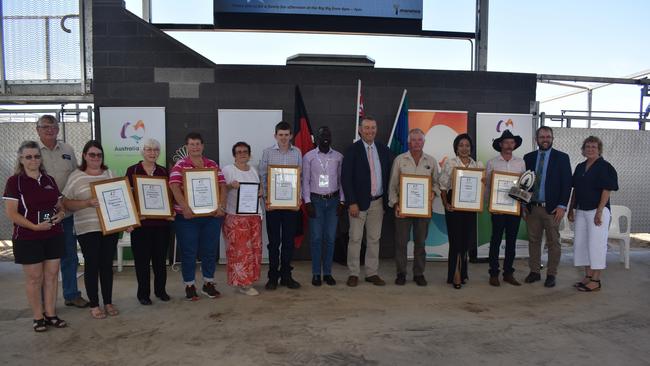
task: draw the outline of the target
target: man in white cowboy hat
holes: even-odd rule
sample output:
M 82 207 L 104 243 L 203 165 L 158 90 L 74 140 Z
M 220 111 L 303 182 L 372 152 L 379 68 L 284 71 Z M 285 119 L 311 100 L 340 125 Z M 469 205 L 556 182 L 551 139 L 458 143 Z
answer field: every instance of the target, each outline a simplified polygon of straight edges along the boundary
M 489 283 L 493 286 L 500 286 L 499 277 L 499 255 L 500 247 L 504 231 L 505 231 L 506 240 L 505 257 L 503 265 L 503 281 L 515 286 L 521 285 L 513 276 L 514 271 L 513 264 L 515 256 L 516 242 L 518 230 L 520 222 L 520 216 L 509 215 L 505 214 L 491 214 L 492 228 L 489 253 L 490 277 Z M 493 148 L 501 154 L 488 161 L 486 166 L 488 181 L 491 181 L 491 175 L 493 171 L 509 172 L 521 174 L 525 171 L 525 161 L 521 158 L 514 156 L 512 152 L 522 144 L 522 137 L 513 135 L 510 130 L 505 130 L 500 137 L 493 141 Z

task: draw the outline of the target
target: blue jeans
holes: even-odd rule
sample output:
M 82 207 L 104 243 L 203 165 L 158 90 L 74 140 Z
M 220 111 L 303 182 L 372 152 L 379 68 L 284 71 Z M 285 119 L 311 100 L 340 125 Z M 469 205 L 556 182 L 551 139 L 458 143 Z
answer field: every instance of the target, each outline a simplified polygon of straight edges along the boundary
M 220 232 L 222 219 L 214 217 L 198 217 L 190 219 L 185 219 L 182 214 L 177 214 L 174 223 L 177 239 L 177 243 L 181 253 L 182 273 L 183 280 L 186 285 L 193 285 L 195 280 L 195 273 L 197 254 L 200 259 L 203 279 L 204 282 L 214 282 L 214 275 L 218 258 L 220 239 Z
M 63 296 L 66 301 L 71 301 L 81 296 L 81 292 L 78 290 L 77 273 L 78 263 L 79 265 L 77 250 L 77 239 L 74 230 L 74 226 L 73 215 L 61 221 L 64 231 L 65 253 L 60 262 L 60 267 L 62 278 L 62 282 Z
M 293 255 L 294 245 L 294 239 L 296 232 L 299 212 L 288 210 L 273 210 L 266 212 L 267 231 L 269 243 L 268 246 L 269 263 L 268 278 L 273 281 L 277 281 L 280 278 L 285 279 L 291 277 L 292 268 L 290 263 Z
M 317 217 L 309 219 L 309 226 L 312 266 L 312 275 L 321 275 L 321 267 L 322 247 L 325 246 L 325 256 L 322 262 L 322 270 L 324 275 L 331 275 L 334 249 L 334 244 L 338 220 L 336 214 L 339 201 L 338 195 L 329 199 L 324 198 L 313 195 L 310 198 Z

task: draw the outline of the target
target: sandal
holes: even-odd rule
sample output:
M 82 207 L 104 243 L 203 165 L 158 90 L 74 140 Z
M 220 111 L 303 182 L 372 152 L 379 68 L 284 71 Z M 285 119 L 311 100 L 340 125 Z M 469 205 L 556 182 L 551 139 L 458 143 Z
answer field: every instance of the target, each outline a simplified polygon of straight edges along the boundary
M 592 277 L 590 276 L 586 276 L 583 278 L 587 279 L 587 282 L 585 284 L 584 279 L 575 283 L 574 282 L 574 287 L 578 288 L 581 287 L 585 286 L 586 284 L 590 282 Z
M 47 324 L 45 320 L 46 319 L 34 319 L 33 322 L 33 328 L 35 332 L 45 332 L 47 329 Z
M 584 284 L 581 286 L 577 287 L 577 290 L 583 292 L 591 292 L 600 291 L 601 289 L 601 281 L 599 280 L 590 280 L 590 282 L 593 282 L 598 283 L 598 287 L 592 288 L 591 288 Z
M 93 307 L 95 308 L 91 308 L 90 311 L 91 316 L 95 319 L 102 319 L 106 318 L 106 313 L 99 307 Z
M 55 315 L 55 316 L 50 317 L 43 313 L 45 322 L 48 326 L 52 326 L 56 328 L 63 328 L 67 327 L 67 323 L 66 322 Z
M 119 312 L 112 304 L 105 304 L 105 310 L 108 315 L 112 316 L 116 316 L 120 313 Z

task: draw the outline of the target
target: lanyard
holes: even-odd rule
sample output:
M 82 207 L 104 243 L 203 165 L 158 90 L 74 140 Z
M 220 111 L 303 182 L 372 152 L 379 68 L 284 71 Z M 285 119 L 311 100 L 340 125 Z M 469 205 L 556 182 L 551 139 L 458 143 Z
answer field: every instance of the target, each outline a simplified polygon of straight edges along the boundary
M 328 173 L 327 169 L 330 161 L 330 158 L 327 158 L 324 166 L 323 163 L 319 156 L 318 157 L 318 152 L 316 157 L 319 162 L 320 166 L 321 166 L 322 174 L 328 174 Z

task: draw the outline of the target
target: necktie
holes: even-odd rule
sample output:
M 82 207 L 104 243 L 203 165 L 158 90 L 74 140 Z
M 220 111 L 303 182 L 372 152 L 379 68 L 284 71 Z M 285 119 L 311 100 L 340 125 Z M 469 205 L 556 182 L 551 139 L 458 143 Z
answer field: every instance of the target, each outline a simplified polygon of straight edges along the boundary
M 375 168 L 374 159 L 371 146 L 370 145 L 367 149 L 367 155 L 369 163 L 370 168 L 371 182 L 371 196 L 375 196 L 376 195 L 377 187 L 377 182 L 375 172 Z
M 541 152 L 540 150 L 539 155 L 540 153 L 538 164 L 536 168 L 536 178 L 534 184 L 534 196 L 535 200 L 539 200 L 539 193 L 542 177 L 545 159 L 546 152 Z

